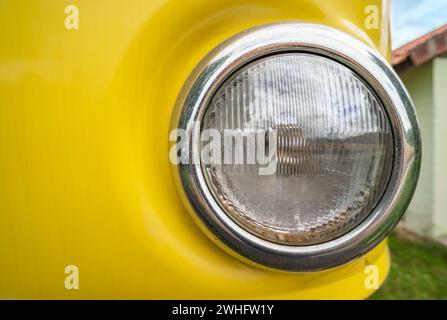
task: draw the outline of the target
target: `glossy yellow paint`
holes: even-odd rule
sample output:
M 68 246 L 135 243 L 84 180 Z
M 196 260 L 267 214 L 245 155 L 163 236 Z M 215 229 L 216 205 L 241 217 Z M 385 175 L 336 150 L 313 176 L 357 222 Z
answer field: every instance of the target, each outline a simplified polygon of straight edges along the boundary
M 310 274 L 292 274 L 255 268 L 230 256 L 209 240 L 194 223 L 179 199 L 168 161 L 168 133 L 172 109 L 181 86 L 198 61 L 217 44 L 241 30 L 260 24 L 288 20 L 299 20 L 324 24 L 343 30 L 373 46 L 383 54 L 389 56 L 389 3 L 380 1 L 260 0 L 97 0 L 43 1 L 10 0 L 0 2 L 0 183 L 0 298 L 262 298 L 364 298 L 374 292 L 364 286 L 366 264 L 376 264 L 381 283 L 389 270 L 389 254 L 385 243 L 358 260 L 334 270 Z M 376 4 L 380 10 L 380 28 L 369 30 L 364 27 L 365 7 Z M 64 7 L 74 3 L 79 9 L 79 30 L 66 30 Z M 79 269 L 79 290 L 65 290 L 66 265 L 76 265 Z

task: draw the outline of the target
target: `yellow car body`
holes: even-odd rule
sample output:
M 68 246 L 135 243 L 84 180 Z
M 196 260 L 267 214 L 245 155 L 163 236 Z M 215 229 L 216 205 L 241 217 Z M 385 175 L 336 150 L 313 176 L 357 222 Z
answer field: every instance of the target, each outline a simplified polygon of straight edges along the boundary
M 226 253 L 202 233 L 184 207 L 176 188 L 168 157 L 170 120 L 176 99 L 183 84 L 196 65 L 213 48 L 236 33 L 254 26 L 279 21 L 303 21 L 331 26 L 358 38 L 389 58 L 390 54 L 389 2 L 372 0 L 348 1 L 324 0 L 131 0 L 81 0 L 63 1 L 41 0 L 0 1 L 1 48 L 0 58 L 0 299 L 94 299 L 98 298 L 151 299 L 304 299 L 355 299 L 369 297 L 375 289 L 367 285 L 369 265 L 377 267 L 379 284 L 386 278 L 391 261 L 385 241 L 366 255 L 338 268 L 312 273 L 291 273 L 262 269 L 243 262 Z M 77 266 L 80 287 L 70 290 L 66 288 L 67 266 Z M 372 5 L 378 8 L 378 27 L 372 28 L 364 22 L 372 12 L 367 8 Z M 78 27 L 66 27 L 70 12 L 69 4 L 78 8 Z

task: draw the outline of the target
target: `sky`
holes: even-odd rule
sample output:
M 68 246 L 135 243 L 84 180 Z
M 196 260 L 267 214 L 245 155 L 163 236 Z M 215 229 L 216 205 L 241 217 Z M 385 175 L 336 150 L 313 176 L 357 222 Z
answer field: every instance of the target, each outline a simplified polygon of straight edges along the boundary
M 396 48 L 447 23 L 447 0 L 392 0 L 392 19 L 391 23 L 392 33 L 392 47 Z

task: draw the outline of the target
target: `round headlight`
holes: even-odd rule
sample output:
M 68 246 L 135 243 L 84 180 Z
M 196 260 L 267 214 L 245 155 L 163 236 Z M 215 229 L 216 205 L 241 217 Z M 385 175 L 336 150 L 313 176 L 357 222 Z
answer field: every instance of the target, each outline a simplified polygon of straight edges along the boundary
M 202 166 L 207 184 L 220 207 L 236 222 L 248 231 L 266 240 L 291 245 L 305 245 L 326 242 L 345 233 L 360 223 L 374 208 L 387 185 L 393 161 L 393 140 L 390 124 L 385 110 L 372 91 L 357 74 L 345 66 L 325 57 L 298 52 L 294 53 L 281 53 L 256 60 L 236 71 L 222 84 L 211 100 L 202 119 L 202 134 L 214 130 L 219 140 L 202 141 L 202 147 L 218 153 L 216 157 L 202 158 Z M 272 143 L 268 134 L 275 138 L 269 164 L 257 158 L 258 154 L 267 155 Z M 272 166 L 270 171 L 260 171 Z M 208 144 L 216 144 L 212 149 Z
M 383 58 L 367 45 L 337 30 L 319 25 L 296 23 L 283 23 L 258 27 L 237 35 L 220 45 L 206 57 L 191 75 L 179 97 L 173 119 L 173 127 L 184 131 L 184 135 L 174 141 L 182 141 L 181 148 L 174 149 L 181 160 L 174 171 L 178 178 L 180 190 L 192 211 L 213 234 L 212 239 L 230 248 L 233 253 L 268 267 L 292 271 L 311 271 L 333 267 L 347 262 L 365 253 L 379 243 L 396 225 L 407 206 L 415 189 L 420 167 L 420 135 L 413 106 L 401 82 Z

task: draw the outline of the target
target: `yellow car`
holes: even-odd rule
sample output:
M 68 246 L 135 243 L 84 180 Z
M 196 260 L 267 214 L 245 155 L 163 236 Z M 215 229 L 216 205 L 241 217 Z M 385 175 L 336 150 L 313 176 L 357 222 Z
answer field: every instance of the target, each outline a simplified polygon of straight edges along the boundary
M 386 239 L 406 209 L 416 185 L 420 167 L 421 143 L 416 115 L 407 92 L 387 61 L 390 57 L 390 1 L 280 0 L 83 0 L 63 1 L 41 0 L 0 1 L 0 221 L 0 299 L 360 299 L 369 297 L 385 280 L 391 264 Z

